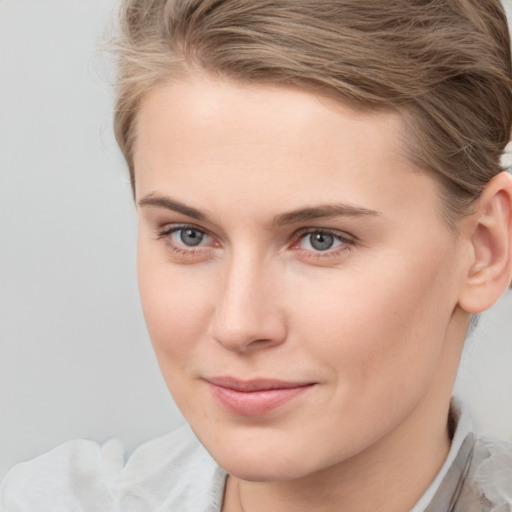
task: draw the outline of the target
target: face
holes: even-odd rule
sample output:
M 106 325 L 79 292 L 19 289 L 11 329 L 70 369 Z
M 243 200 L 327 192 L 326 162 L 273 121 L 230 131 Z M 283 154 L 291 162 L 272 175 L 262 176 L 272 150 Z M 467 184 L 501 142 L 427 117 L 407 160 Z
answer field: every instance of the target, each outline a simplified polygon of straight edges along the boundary
M 418 410 L 426 415 L 448 384 L 457 365 L 450 354 L 460 341 L 451 340 L 461 272 L 455 238 L 441 217 L 438 186 L 430 177 L 412 168 L 400 153 L 401 125 L 397 114 L 363 113 L 299 90 L 245 85 L 195 75 L 184 82 L 167 83 L 146 94 L 139 113 L 135 151 L 136 197 L 139 215 L 139 285 L 145 317 L 161 370 L 173 397 L 203 444 L 227 471 L 243 478 L 257 480 L 301 477 L 349 460 L 404 428 Z

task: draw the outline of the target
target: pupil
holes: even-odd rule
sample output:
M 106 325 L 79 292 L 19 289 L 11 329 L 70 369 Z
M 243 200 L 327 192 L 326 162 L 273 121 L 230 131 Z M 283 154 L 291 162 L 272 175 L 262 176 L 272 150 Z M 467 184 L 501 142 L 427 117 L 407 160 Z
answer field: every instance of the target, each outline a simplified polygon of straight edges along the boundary
M 324 251 L 329 249 L 333 246 L 334 240 L 334 236 L 327 234 L 317 233 L 310 236 L 310 240 L 311 246 L 315 249 L 319 251 Z
M 192 246 L 196 246 L 200 244 L 204 237 L 203 233 L 192 229 L 185 229 L 181 231 L 180 236 L 181 240 L 185 245 Z

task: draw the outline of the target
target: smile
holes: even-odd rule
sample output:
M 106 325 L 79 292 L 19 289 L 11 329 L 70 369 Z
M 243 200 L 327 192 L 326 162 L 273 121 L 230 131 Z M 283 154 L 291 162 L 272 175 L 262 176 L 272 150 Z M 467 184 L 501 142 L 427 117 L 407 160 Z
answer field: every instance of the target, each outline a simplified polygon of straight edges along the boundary
M 228 377 L 207 379 L 213 398 L 226 410 L 234 414 L 244 416 L 259 416 L 269 412 L 281 406 L 312 388 L 314 383 L 285 382 L 276 380 L 259 379 L 248 381 L 242 381 Z

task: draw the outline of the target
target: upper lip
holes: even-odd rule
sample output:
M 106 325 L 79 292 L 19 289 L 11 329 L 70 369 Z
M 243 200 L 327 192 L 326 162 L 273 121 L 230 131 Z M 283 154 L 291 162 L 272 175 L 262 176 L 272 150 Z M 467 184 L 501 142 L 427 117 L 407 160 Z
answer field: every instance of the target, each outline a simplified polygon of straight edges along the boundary
M 217 386 L 241 392 L 247 392 L 262 391 L 282 389 L 289 389 L 303 387 L 314 384 L 313 382 L 301 382 L 285 381 L 274 379 L 259 378 L 248 380 L 242 380 L 231 377 L 222 377 L 207 378 L 206 380 L 210 383 Z

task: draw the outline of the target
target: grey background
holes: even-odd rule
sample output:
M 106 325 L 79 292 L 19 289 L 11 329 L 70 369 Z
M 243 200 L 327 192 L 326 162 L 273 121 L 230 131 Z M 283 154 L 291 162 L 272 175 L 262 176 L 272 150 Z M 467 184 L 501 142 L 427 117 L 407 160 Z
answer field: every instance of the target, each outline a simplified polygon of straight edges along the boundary
M 128 453 L 140 442 L 166 432 L 183 421 L 168 395 L 150 347 L 137 296 L 135 266 L 135 217 L 126 170 L 111 133 L 111 93 L 108 83 L 108 65 L 98 56 L 97 42 L 116 2 L 112 0 L 3 0 L 0 9 L 0 476 L 14 463 L 32 457 L 68 439 L 83 436 L 100 442 L 114 436 L 125 439 Z M 512 292 L 508 292 L 493 310 L 486 314 L 466 348 L 456 391 L 470 403 L 478 428 L 491 435 L 512 439 Z

